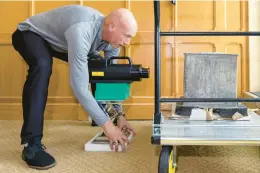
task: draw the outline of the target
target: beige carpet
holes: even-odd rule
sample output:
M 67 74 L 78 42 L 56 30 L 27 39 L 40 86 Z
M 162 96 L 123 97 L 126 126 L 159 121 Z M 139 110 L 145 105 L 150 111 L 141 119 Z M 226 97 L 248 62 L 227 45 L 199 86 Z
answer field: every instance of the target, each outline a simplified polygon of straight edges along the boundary
M 151 122 L 131 122 L 138 134 L 129 147 L 127 153 L 112 153 L 84 152 L 83 147 L 84 143 L 99 131 L 99 127 L 91 127 L 89 122 L 71 121 L 46 121 L 44 130 L 45 134 L 43 141 L 49 152 L 57 159 L 57 165 L 53 168 L 46 171 L 38 171 L 28 168 L 26 164 L 22 161 L 20 156 L 21 150 L 19 134 L 22 121 L 0 121 L 0 173 L 44 172 L 59 173 L 101 173 L 105 172 L 112 173 L 157 173 L 158 157 L 155 153 L 155 147 L 151 145 L 150 139 L 151 135 Z M 260 173 L 259 147 L 198 147 L 184 146 L 178 148 L 179 153 L 178 168 L 178 172 L 187 173 L 221 172 L 222 173 Z

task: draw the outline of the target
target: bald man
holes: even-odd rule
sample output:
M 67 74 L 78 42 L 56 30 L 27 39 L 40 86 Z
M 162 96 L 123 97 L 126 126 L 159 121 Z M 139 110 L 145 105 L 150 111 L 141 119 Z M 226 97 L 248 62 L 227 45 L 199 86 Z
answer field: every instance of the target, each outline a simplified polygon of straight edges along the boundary
M 124 144 L 129 142 L 127 138 L 121 131 L 123 127 L 127 128 L 134 131 L 125 118 L 121 116 L 117 121 L 118 128 L 114 124 L 100 107 L 89 89 L 89 83 L 88 60 L 89 57 L 103 51 L 105 57 L 118 56 L 121 47 L 129 44 L 130 40 L 137 33 L 137 23 L 132 13 L 126 9 L 119 9 L 112 12 L 107 16 L 92 8 L 78 5 L 71 5 L 61 7 L 30 17 L 23 22 L 19 23 L 17 30 L 12 34 L 12 41 L 14 48 L 21 56 L 29 66 L 28 73 L 24 86 L 23 93 L 23 117 L 24 121 L 21 131 L 21 143 L 24 147 L 22 153 L 22 158 L 30 167 L 38 169 L 45 169 L 53 167 L 56 163 L 55 159 L 50 154 L 46 152 L 45 147 L 42 142 L 44 114 L 48 92 L 49 80 L 52 73 L 53 57 L 69 62 L 69 75 L 71 87 L 76 97 L 97 125 L 103 128 L 105 133 L 109 140 L 111 148 L 115 147 L 116 149 L 119 143 Z

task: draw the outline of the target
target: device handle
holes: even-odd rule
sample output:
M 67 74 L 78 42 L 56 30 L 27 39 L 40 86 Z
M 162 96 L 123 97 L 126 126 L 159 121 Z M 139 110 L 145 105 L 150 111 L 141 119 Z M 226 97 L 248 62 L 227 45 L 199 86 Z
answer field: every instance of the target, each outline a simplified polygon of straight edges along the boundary
M 101 55 L 97 54 L 90 54 L 89 56 L 88 54 L 89 60 L 95 59 L 94 60 L 102 59 L 103 57 Z
M 117 56 L 115 57 L 111 57 L 110 60 L 117 59 L 127 59 L 129 63 L 130 66 L 132 66 L 132 61 L 130 57 L 124 56 Z M 113 61 L 110 61 L 110 65 L 112 62 Z

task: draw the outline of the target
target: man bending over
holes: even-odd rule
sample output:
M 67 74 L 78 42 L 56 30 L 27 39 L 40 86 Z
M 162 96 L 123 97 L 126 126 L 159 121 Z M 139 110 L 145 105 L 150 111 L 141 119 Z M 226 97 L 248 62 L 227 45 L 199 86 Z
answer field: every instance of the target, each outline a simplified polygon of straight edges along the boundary
M 129 142 L 127 138 L 120 129 L 127 128 L 133 131 L 133 129 L 123 116 L 118 121 L 118 127 L 116 127 L 110 119 L 99 106 L 97 102 L 94 98 L 89 88 L 89 80 L 88 61 L 89 55 L 95 52 L 104 51 L 105 57 L 113 56 L 118 54 L 121 47 L 129 44 L 130 40 L 137 32 L 137 23 L 132 13 L 126 9 L 118 9 L 112 12 L 107 16 L 92 8 L 78 5 L 71 5 L 61 7 L 30 17 L 23 22 L 19 24 L 17 29 L 12 36 L 12 42 L 14 49 L 18 52 L 28 65 L 28 74 L 24 85 L 22 98 L 23 108 L 23 125 L 21 131 L 21 142 L 24 146 L 22 153 L 22 157 L 30 167 L 40 169 L 46 169 L 56 165 L 56 161 L 50 154 L 45 151 L 45 148 L 41 141 L 43 136 L 44 113 L 48 94 L 49 80 L 52 73 L 53 57 L 55 57 L 68 62 L 69 66 L 69 70 L 70 84 L 75 95 L 81 104 L 98 126 L 102 127 L 111 144 L 119 145 L 118 143 L 124 144 Z

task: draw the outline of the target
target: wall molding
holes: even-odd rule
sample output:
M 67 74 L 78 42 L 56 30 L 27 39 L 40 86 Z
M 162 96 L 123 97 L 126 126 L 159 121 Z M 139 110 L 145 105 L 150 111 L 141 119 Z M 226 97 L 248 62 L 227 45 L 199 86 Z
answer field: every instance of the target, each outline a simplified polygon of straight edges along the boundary
M 11 45 L 12 43 L 11 39 L 12 33 L 0 33 L 0 45 Z

